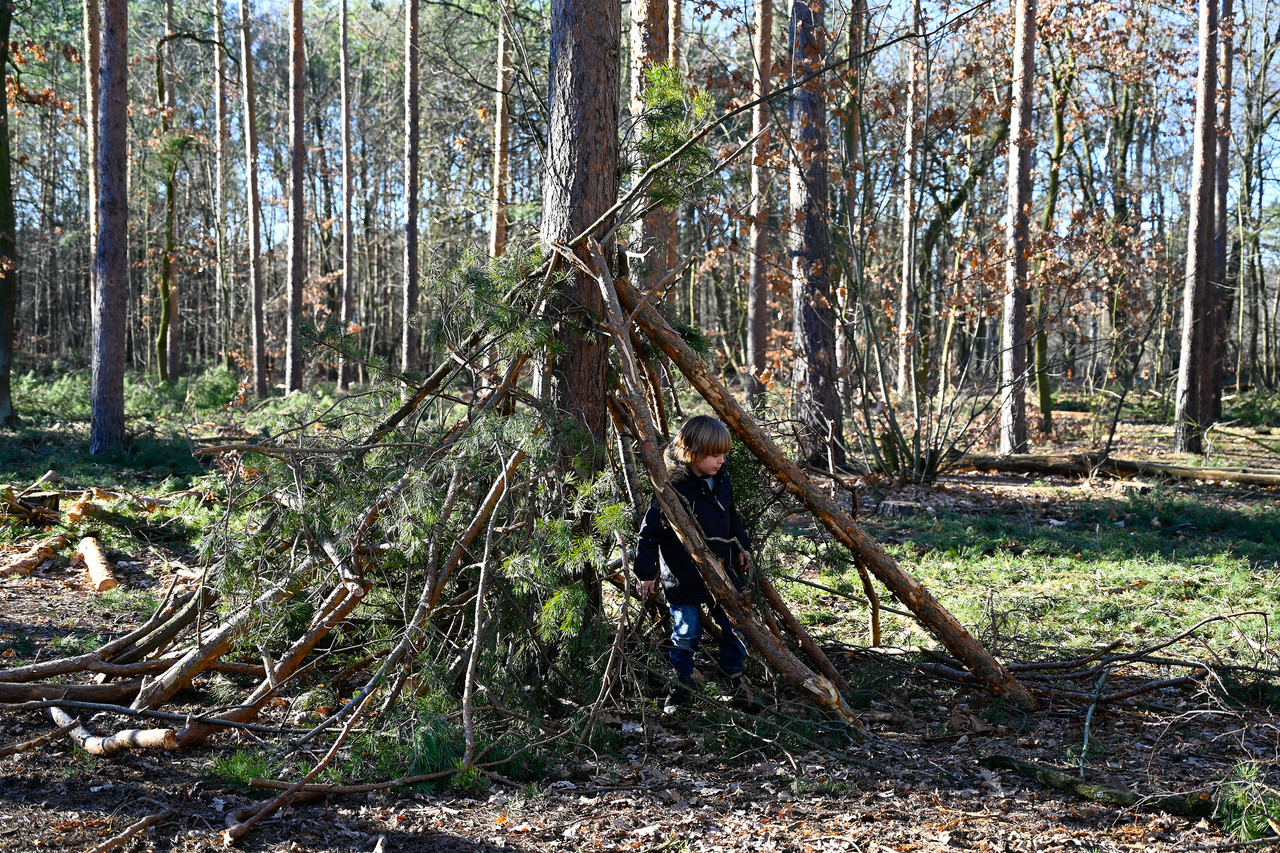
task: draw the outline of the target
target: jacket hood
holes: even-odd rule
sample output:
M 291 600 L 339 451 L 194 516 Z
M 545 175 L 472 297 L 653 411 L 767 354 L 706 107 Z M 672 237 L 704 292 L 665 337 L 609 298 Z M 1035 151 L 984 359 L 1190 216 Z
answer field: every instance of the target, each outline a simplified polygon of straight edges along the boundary
M 663 456 L 669 478 L 674 486 L 681 485 L 695 476 L 687 464 L 677 455 L 673 440 L 665 447 Z

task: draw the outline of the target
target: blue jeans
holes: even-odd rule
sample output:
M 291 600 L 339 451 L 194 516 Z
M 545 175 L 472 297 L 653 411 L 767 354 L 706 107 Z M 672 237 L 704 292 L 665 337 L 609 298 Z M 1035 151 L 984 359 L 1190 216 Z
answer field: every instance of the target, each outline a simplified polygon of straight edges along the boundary
M 694 653 L 699 646 L 703 631 L 700 616 L 700 605 L 670 605 L 670 611 L 673 621 L 669 659 L 670 664 L 679 678 L 689 678 L 693 670 Z M 720 606 L 709 607 L 709 614 L 721 628 L 722 634 L 720 645 L 720 666 L 726 673 L 733 675 L 743 671 L 745 651 L 743 644 L 737 636 L 727 615 Z

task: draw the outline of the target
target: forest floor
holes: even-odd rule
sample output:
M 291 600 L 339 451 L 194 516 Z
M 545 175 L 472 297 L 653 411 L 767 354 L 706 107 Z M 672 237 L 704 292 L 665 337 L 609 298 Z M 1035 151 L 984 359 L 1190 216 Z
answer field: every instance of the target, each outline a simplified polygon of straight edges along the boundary
M 810 725 L 772 743 L 735 735 L 733 718 L 660 714 L 654 701 L 608 708 L 609 750 L 565 749 L 541 778 L 510 786 L 401 790 L 313 799 L 259 824 L 238 846 L 248 851 L 714 850 L 855 851 L 1230 850 L 1239 837 L 1224 827 L 1240 810 L 1212 822 L 1098 804 L 977 763 L 986 755 L 1005 754 L 1075 772 L 1108 787 L 1152 794 L 1213 788 L 1249 803 L 1256 834 L 1266 833 L 1265 813 L 1280 818 L 1274 792 L 1280 783 L 1280 684 L 1246 667 L 1275 671 L 1278 656 L 1269 644 L 1268 619 L 1280 603 L 1280 513 L 1271 490 L 957 472 L 924 487 L 869 481 L 858 490 L 867 530 L 1007 663 L 1068 659 L 1120 640 L 1130 650 L 1180 637 L 1203 620 L 1213 620 L 1161 651 L 1171 664 L 1117 664 L 1098 679 L 1062 685 L 1089 695 L 1188 674 L 1178 661 L 1214 659 L 1241 667 L 1224 676 L 1162 688 L 1107 706 L 1056 698 L 1035 714 L 1023 714 L 971 687 L 925 676 L 912 664 L 934 643 L 911 622 L 884 612 L 881 647 L 869 652 L 858 574 L 833 560 L 801 524 L 777 545 L 787 552 L 780 588 L 848 678 L 866 735 L 835 742 Z M 203 749 L 96 758 L 65 741 L 0 759 L 0 851 L 85 850 L 168 806 L 178 812 L 120 850 L 218 850 L 226 813 L 269 796 L 246 781 L 275 772 L 247 736 L 220 733 Z M 145 620 L 170 582 L 194 585 L 199 573 L 193 520 L 202 512 L 198 493 L 122 533 L 103 533 L 123 585 L 101 596 L 87 591 L 65 559 L 28 577 L 0 578 L 0 666 L 76 654 Z M 0 482 L 28 482 L 48 467 L 64 468 L 64 489 L 121 486 L 178 492 L 197 474 L 182 440 L 158 435 L 144 460 L 90 468 L 59 428 L 24 430 L 23 445 L 0 453 Z M 1218 439 L 1210 464 L 1279 468 L 1259 425 Z M 1125 421 L 1114 455 L 1170 460 L 1168 427 Z M 1063 412 L 1052 451 L 1095 447 L 1099 420 L 1089 412 Z M 34 713 L 0 715 L 0 746 L 45 734 L 51 726 Z M 794 699 L 761 688 L 767 716 L 790 722 Z M 176 700 L 194 710 L 214 702 L 208 681 Z M 261 722 L 286 726 L 314 722 L 270 707 Z M 913 505 L 909 518 L 876 515 L 885 501 Z M 11 533 L 0 539 L 0 558 L 30 539 Z M 704 690 L 712 703 L 721 692 L 711 679 Z

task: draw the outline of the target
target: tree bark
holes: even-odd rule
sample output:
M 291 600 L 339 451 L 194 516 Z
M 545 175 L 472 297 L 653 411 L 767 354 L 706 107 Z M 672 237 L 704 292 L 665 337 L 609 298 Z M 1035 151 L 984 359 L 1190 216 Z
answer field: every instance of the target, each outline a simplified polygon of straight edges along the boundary
M 827 198 L 828 192 L 825 89 L 821 76 L 790 92 L 790 126 L 794 153 L 790 173 L 793 328 L 793 387 L 795 415 L 800 424 L 800 444 L 805 458 L 827 464 L 829 456 L 837 466 L 844 462 L 842 409 L 836 382 L 831 242 L 827 222 Z M 795 0 L 792 5 L 790 50 L 793 81 L 812 73 L 822 62 L 824 47 L 824 0 Z
M 1183 310 L 1178 378 L 1176 391 L 1174 451 L 1181 453 L 1201 452 L 1204 427 L 1204 395 L 1212 367 L 1212 340 L 1214 313 L 1214 296 L 1210 283 L 1216 163 L 1210 153 L 1215 151 L 1217 52 L 1217 0 L 1199 0 L 1199 69 L 1197 79 L 1195 123 L 1190 188 L 1188 200 L 1188 231 L 1183 296 Z
M 769 250 L 768 213 L 769 174 L 765 162 L 768 152 L 767 128 L 770 122 L 770 103 L 763 100 L 752 109 L 752 134 L 755 139 L 751 172 L 751 192 L 747 324 L 748 371 L 744 385 L 748 400 L 752 401 L 765 391 L 761 377 L 767 368 L 768 304 L 769 288 L 767 259 Z M 773 0 L 755 0 L 754 69 L 752 97 L 759 100 L 769 93 L 771 86 L 773 17 Z
M 101 55 L 100 0 L 83 0 L 85 51 L 83 59 L 85 79 L 85 108 L 88 218 L 89 272 L 91 300 L 96 290 L 93 267 L 96 256 L 97 236 L 97 203 L 98 183 L 96 158 L 98 129 L 97 125 L 99 90 L 99 70 Z
M 405 13 L 405 85 L 404 190 L 405 230 L 402 335 L 401 340 L 401 366 L 404 371 L 410 370 L 418 361 L 417 338 L 411 323 L 417 311 L 418 284 L 418 236 L 419 98 L 419 48 L 418 39 L 419 0 L 406 0 Z
M 99 182 L 97 205 L 98 236 L 94 275 L 97 285 L 93 300 L 94 320 L 91 402 L 90 454 L 104 453 L 122 445 L 125 438 L 124 392 L 126 299 L 129 291 L 128 249 L 127 146 L 128 11 L 127 0 L 103 0 L 98 129 L 97 167 Z
M 550 24 L 550 125 L 546 156 L 541 237 L 547 244 L 572 239 L 613 205 L 617 196 L 619 82 L 618 78 L 621 29 L 621 0 L 552 0 Z M 572 271 L 549 301 L 549 320 L 561 350 L 550 358 L 549 371 L 537 371 L 535 390 L 580 422 L 589 449 L 578 456 L 590 471 L 598 471 L 603 463 L 607 423 L 606 392 L 607 348 L 591 329 L 603 309 L 600 292 L 593 279 L 582 271 Z M 574 463 L 571 455 L 562 459 L 566 469 Z M 613 246 L 605 246 L 606 257 L 613 257 Z
M 1031 201 L 1031 159 L 1034 154 L 1032 127 L 1034 103 L 1036 21 L 1036 0 L 1016 0 L 1015 66 L 1012 132 L 1009 143 L 1007 228 L 1005 246 L 1005 289 L 1002 328 L 1000 419 L 1000 449 L 1002 453 L 1024 453 L 1028 442 L 1025 408 L 1027 317 L 1027 278 L 1029 243 L 1029 208 Z
M 18 306 L 19 274 L 19 261 L 16 248 L 16 221 L 9 136 L 8 104 L 6 97 L 0 105 L 0 425 L 14 427 L 18 425 L 19 419 L 12 401 L 11 379 L 16 333 L 16 317 Z M 9 55 L 9 39 L 14 8 L 9 0 L 0 0 L 0 91 L 7 91 Z
M 616 284 L 622 308 L 634 316 L 642 331 L 668 356 L 744 445 L 771 471 L 785 490 L 803 503 L 857 561 L 884 583 L 933 634 L 995 694 L 1008 696 L 1019 707 L 1034 709 L 1039 705 L 1032 695 L 961 626 L 918 582 L 899 567 L 829 495 L 813 485 L 796 464 L 759 427 L 717 378 L 668 324 L 655 306 L 621 279 Z
M 172 169 L 166 177 L 165 188 L 165 242 L 162 258 L 162 287 L 165 297 L 166 320 L 165 325 L 167 332 L 164 342 L 166 348 L 165 361 L 168 367 L 162 380 L 172 382 L 180 372 L 180 340 L 178 322 L 178 291 L 173 275 L 173 263 L 176 252 L 176 182 L 177 164 L 175 159 Z M 161 69 L 167 64 L 173 65 L 167 60 L 176 47 L 172 38 L 175 31 L 173 0 L 165 0 L 165 31 L 166 43 L 163 51 L 157 51 L 157 62 Z M 175 86 L 165 86 L 165 96 L 159 105 L 164 111 L 162 134 L 167 138 L 173 126 L 176 110 Z
M 302 349 L 298 340 L 298 323 L 302 313 L 303 291 L 307 272 L 305 247 L 306 231 L 305 200 L 304 196 L 306 151 L 304 103 L 305 78 L 304 51 L 303 0 L 290 0 L 289 196 L 288 207 L 289 225 L 288 248 L 288 300 L 285 391 L 291 393 L 302 389 L 304 368 Z
M 648 84 L 647 75 L 650 68 L 669 62 L 671 53 L 669 41 L 671 34 L 668 0 L 630 0 L 631 29 L 630 110 L 633 117 L 641 117 L 645 108 L 643 97 Z M 676 221 L 674 211 L 663 206 L 649 212 L 636 224 L 632 239 L 633 248 L 645 254 L 645 259 L 633 268 L 632 280 L 646 292 L 652 289 L 676 263 Z M 681 0 L 670 0 L 673 5 Z M 650 163 L 641 163 L 643 169 Z
M 1228 186 L 1230 174 L 1231 111 L 1233 64 L 1233 38 L 1230 32 L 1223 32 L 1233 17 L 1233 0 L 1222 0 L 1219 35 L 1218 79 L 1221 107 L 1216 126 L 1215 179 L 1213 234 L 1212 274 L 1209 285 L 1214 295 L 1214 326 L 1211 340 L 1212 360 L 1209 387 L 1205 390 L 1204 421 L 1207 426 L 1221 418 L 1225 351 L 1232 306 L 1240 277 L 1238 273 L 1232 277 L 1228 255 L 1228 235 L 1231 229 L 1231 212 L 1228 206 Z
M 341 227 L 342 237 L 342 288 L 340 321 L 342 334 L 347 334 L 354 319 L 355 279 L 355 253 L 352 212 L 354 203 L 353 192 L 351 121 L 348 0 L 340 0 L 339 7 L 340 35 L 340 70 L 342 189 Z M 351 368 L 345 356 L 339 355 L 337 390 L 342 393 L 347 390 L 351 381 Z
M 245 180 L 247 209 L 246 224 L 249 246 L 248 270 L 251 300 L 252 351 L 251 355 L 255 394 L 262 399 L 268 394 L 265 355 L 265 331 L 261 253 L 261 218 L 258 179 L 258 153 L 251 25 L 248 0 L 240 0 L 242 92 L 244 111 L 244 132 L 246 167 Z
M 215 165 L 215 203 L 216 263 L 215 278 L 217 315 L 216 320 L 217 362 L 230 367 L 232 308 L 227 250 L 227 207 L 226 188 L 227 150 L 229 142 L 228 123 L 227 83 L 225 73 L 226 62 L 224 9 L 220 0 L 216 0 L 213 8 L 215 77 L 214 93 L 215 115 L 214 127 Z
M 510 42 L 508 37 L 505 5 L 500 1 L 498 5 L 495 109 L 494 126 L 494 156 L 491 198 L 491 221 L 489 239 L 489 253 L 491 257 L 501 256 L 507 240 L 506 210 L 508 198 L 510 139 L 509 91 L 510 85 Z
M 79 725 L 75 725 L 66 735 L 89 754 L 100 756 L 112 756 L 134 749 L 158 749 L 170 751 L 177 749 L 176 733 L 171 729 L 134 729 L 124 730 L 108 736 L 95 736 Z M 76 721 L 58 707 L 49 708 L 50 716 L 59 727 L 68 726 Z

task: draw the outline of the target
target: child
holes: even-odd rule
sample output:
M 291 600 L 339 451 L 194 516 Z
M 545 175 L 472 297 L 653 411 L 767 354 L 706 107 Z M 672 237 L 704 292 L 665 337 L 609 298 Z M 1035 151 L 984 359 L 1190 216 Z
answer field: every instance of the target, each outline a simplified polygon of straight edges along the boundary
M 678 685 L 671 690 L 664 704 L 664 712 L 669 714 L 688 701 L 695 652 L 702 636 L 701 607 L 707 604 L 710 615 L 721 628 L 720 667 L 734 683 L 736 704 L 751 704 L 750 689 L 742 674 L 745 650 L 722 607 L 715 604 L 693 560 L 663 516 L 658 504 L 654 499 L 641 526 L 634 568 L 643 600 L 653 593 L 655 578 L 659 573 L 673 621 L 669 661 L 678 678 Z M 750 541 L 736 514 L 730 479 L 722 468 L 731 445 L 730 433 L 723 423 L 709 416 L 697 416 L 686 420 L 664 456 L 673 487 L 683 498 L 701 528 L 710 550 L 719 557 L 729 577 L 739 590 L 744 583 L 737 570 L 747 567 Z

